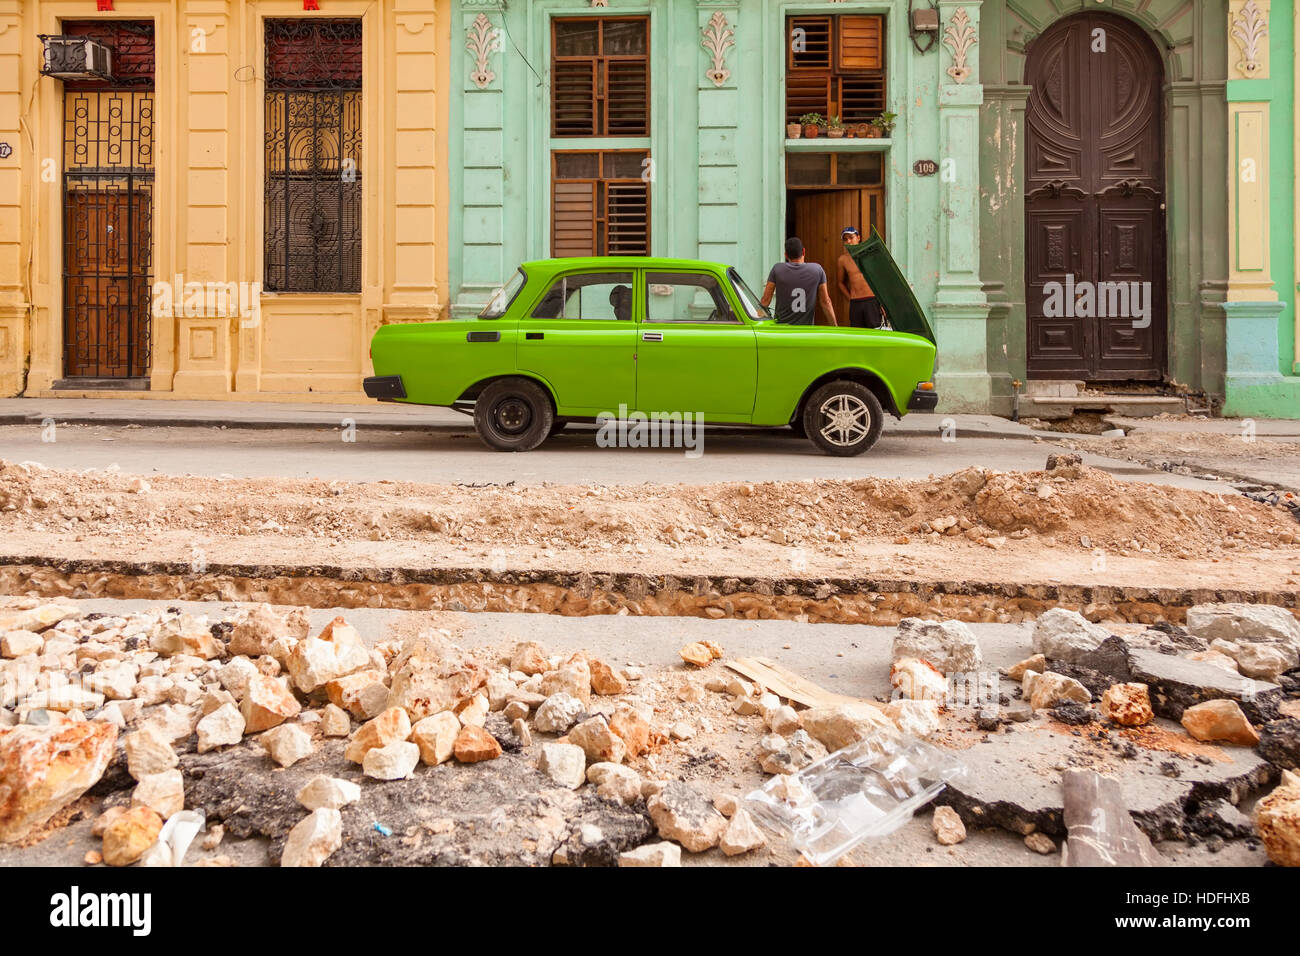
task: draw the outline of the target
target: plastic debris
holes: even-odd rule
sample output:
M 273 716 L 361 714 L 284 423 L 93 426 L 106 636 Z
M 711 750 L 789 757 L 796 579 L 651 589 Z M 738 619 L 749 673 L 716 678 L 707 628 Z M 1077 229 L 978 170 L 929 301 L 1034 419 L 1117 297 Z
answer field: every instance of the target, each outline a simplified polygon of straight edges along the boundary
M 376 821 L 373 824 L 373 829 L 382 835 L 387 837 L 392 835 L 392 830 L 388 827 Z
M 882 730 L 829 755 L 795 774 L 777 776 L 746 796 L 743 806 L 759 821 L 789 838 L 793 846 L 816 866 L 830 865 L 865 840 L 885 836 L 902 826 L 916 810 L 929 802 L 951 781 L 965 776 L 965 766 L 951 754 L 916 739 Z

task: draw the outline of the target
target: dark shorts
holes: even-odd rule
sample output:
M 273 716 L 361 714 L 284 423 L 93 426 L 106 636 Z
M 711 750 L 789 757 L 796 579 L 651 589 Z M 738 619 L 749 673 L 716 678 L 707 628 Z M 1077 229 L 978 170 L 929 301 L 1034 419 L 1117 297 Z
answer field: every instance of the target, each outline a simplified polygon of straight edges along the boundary
M 850 300 L 849 318 L 851 327 L 879 329 L 883 326 L 883 314 L 877 298 L 873 296 L 868 298 Z

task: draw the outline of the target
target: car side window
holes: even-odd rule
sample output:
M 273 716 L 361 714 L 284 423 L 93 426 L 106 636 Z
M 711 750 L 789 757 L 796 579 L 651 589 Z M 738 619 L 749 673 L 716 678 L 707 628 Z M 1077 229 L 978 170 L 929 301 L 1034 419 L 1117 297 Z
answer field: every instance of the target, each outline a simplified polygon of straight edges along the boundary
M 716 276 L 704 274 L 652 272 L 647 274 L 647 296 L 646 321 L 650 323 L 695 323 L 742 324 L 735 315 Z
M 631 321 L 633 277 L 632 272 L 602 272 L 566 276 L 556 281 L 530 313 L 532 318 L 578 320 Z

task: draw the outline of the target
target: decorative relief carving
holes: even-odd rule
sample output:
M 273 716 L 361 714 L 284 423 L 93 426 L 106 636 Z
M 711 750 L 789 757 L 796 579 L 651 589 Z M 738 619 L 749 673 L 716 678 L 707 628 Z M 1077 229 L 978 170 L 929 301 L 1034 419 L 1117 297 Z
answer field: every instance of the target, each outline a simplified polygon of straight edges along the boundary
M 944 31 L 944 44 L 948 46 L 952 52 L 954 63 L 945 72 L 958 84 L 964 83 L 969 78 L 971 71 L 967 64 L 967 58 L 969 51 L 977 42 L 976 32 L 964 7 L 960 7 L 955 10 L 951 19 Z
M 730 76 L 730 71 L 725 66 L 725 55 L 728 48 L 734 46 L 734 31 L 729 28 L 726 16 L 722 11 L 716 11 L 711 16 L 708 24 L 702 32 L 702 46 L 712 57 L 712 64 L 705 74 L 717 87 L 721 87 Z
M 1262 77 L 1264 73 L 1264 60 L 1263 56 L 1266 51 L 1266 39 L 1268 35 L 1268 14 L 1258 6 L 1255 0 L 1249 0 L 1230 16 L 1230 33 L 1239 48 L 1242 58 L 1236 65 L 1237 70 L 1249 78 Z
M 484 89 L 495 79 L 495 75 L 489 68 L 490 54 L 500 49 L 499 42 L 499 33 L 492 25 L 486 15 L 479 13 L 467 33 L 466 47 L 475 57 L 475 68 L 469 76 L 479 89 Z

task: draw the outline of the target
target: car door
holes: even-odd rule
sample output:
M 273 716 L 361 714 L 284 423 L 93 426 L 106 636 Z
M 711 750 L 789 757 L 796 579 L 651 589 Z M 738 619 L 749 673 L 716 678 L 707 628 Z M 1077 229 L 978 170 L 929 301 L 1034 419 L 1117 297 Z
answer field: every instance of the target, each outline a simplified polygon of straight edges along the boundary
M 632 313 L 634 270 L 593 269 L 562 274 L 520 320 L 516 351 L 517 368 L 545 379 L 554 389 L 559 415 L 596 416 L 603 412 L 617 414 L 620 404 L 631 407 L 635 399 L 635 363 L 636 328 Z
M 641 304 L 636 367 L 636 408 L 646 414 L 673 412 L 702 414 L 709 420 L 747 422 L 752 414 L 757 374 L 757 353 L 754 329 L 740 317 L 726 292 L 723 279 L 709 271 L 667 269 L 645 270 L 637 293 Z

